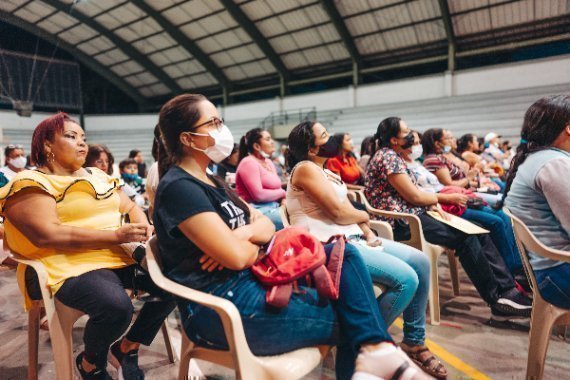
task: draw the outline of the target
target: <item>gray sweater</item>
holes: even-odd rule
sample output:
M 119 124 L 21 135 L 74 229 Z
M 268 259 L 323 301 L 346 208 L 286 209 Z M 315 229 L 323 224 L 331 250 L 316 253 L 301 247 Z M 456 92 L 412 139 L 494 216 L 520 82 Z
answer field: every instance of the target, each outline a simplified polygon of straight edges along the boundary
M 542 243 L 551 248 L 570 252 L 570 153 L 559 149 L 551 148 L 531 154 L 519 168 L 506 200 L 506 206 L 513 214 L 521 219 L 530 230 Z M 562 264 L 562 262 L 551 260 L 529 252 L 530 262 L 534 270 L 543 270 Z

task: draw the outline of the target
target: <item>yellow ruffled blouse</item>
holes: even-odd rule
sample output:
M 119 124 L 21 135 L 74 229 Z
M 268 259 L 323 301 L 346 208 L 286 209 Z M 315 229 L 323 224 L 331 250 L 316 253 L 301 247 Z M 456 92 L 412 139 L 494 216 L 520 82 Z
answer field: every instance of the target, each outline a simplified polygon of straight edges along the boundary
M 118 180 L 109 176 L 98 168 L 89 168 L 91 174 L 79 177 L 48 175 L 38 171 L 26 170 L 17 174 L 7 185 L 0 189 L 0 215 L 4 216 L 4 206 L 6 201 L 21 190 L 31 188 L 40 189 L 54 198 L 59 219 L 63 225 L 98 230 L 115 230 L 121 225 L 120 197 L 117 191 L 119 184 Z M 134 264 L 133 259 L 118 246 L 112 249 L 80 250 L 76 252 L 37 247 L 29 240 L 5 217 L 5 240 L 10 250 L 24 257 L 41 261 L 45 266 L 48 278 L 48 285 L 54 295 L 65 280 L 93 270 L 105 268 L 118 268 Z M 26 266 L 18 265 L 18 283 L 22 285 Z M 29 305 L 29 299 L 26 294 L 26 305 Z

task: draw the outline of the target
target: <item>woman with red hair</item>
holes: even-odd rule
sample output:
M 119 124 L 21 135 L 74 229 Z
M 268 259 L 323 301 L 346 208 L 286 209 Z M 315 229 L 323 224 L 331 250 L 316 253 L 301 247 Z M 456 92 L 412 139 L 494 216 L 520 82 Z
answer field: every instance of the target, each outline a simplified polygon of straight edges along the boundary
M 19 265 L 18 278 L 28 306 L 29 299 L 41 299 L 40 286 L 47 286 L 58 300 L 69 307 L 80 310 L 89 316 L 84 335 L 85 350 L 76 357 L 77 369 L 83 379 L 110 379 L 106 369 L 108 352 L 111 348 L 112 361 L 125 379 L 143 379 L 144 375 L 138 365 L 138 348 L 140 344 L 149 345 L 175 304 L 168 301 L 146 303 L 135 322 L 124 337 L 118 340 L 128 328 L 133 314 L 133 306 L 124 289 L 135 287 L 153 294 L 159 291 L 146 277 L 135 276 L 135 261 L 120 244 L 144 242 L 153 232 L 144 214 L 120 189 L 118 180 L 96 168 L 83 168 L 88 150 L 83 129 L 65 113 L 59 113 L 42 121 L 35 129 L 32 140 L 32 156 L 39 169 L 20 172 L 11 183 L 0 190 L 0 212 L 5 218 L 5 239 L 11 251 L 30 259 L 41 261 L 47 272 L 47 284 L 39 284 L 34 270 Z M 131 224 L 121 225 L 121 214 L 128 214 Z

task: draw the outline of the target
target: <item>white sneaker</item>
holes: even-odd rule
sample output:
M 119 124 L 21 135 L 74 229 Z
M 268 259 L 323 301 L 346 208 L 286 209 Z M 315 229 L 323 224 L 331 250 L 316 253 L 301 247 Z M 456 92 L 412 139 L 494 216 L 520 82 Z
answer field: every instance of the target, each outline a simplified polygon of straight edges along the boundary
M 368 351 L 362 350 L 358 356 L 356 362 L 356 370 L 351 380 L 381 380 L 385 379 L 396 380 L 420 380 L 433 379 L 416 366 L 402 350 L 393 346 L 387 346 L 374 351 Z

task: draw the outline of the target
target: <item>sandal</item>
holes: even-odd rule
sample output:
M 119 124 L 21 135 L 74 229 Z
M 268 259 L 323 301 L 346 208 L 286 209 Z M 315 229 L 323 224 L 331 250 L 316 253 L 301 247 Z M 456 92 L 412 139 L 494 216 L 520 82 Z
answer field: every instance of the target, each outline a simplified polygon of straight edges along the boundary
M 426 346 L 415 346 L 406 344 L 402 342 L 400 346 L 403 352 L 405 352 L 413 362 L 419 366 L 422 370 L 431 376 L 435 377 L 435 378 L 444 380 L 447 379 L 448 372 L 444 365 L 436 358 Z M 429 352 L 429 355 L 424 354 Z
M 49 331 L 48 317 L 47 317 L 45 309 L 42 306 L 40 313 L 40 319 L 39 323 L 40 327 L 40 330 L 47 331 Z

